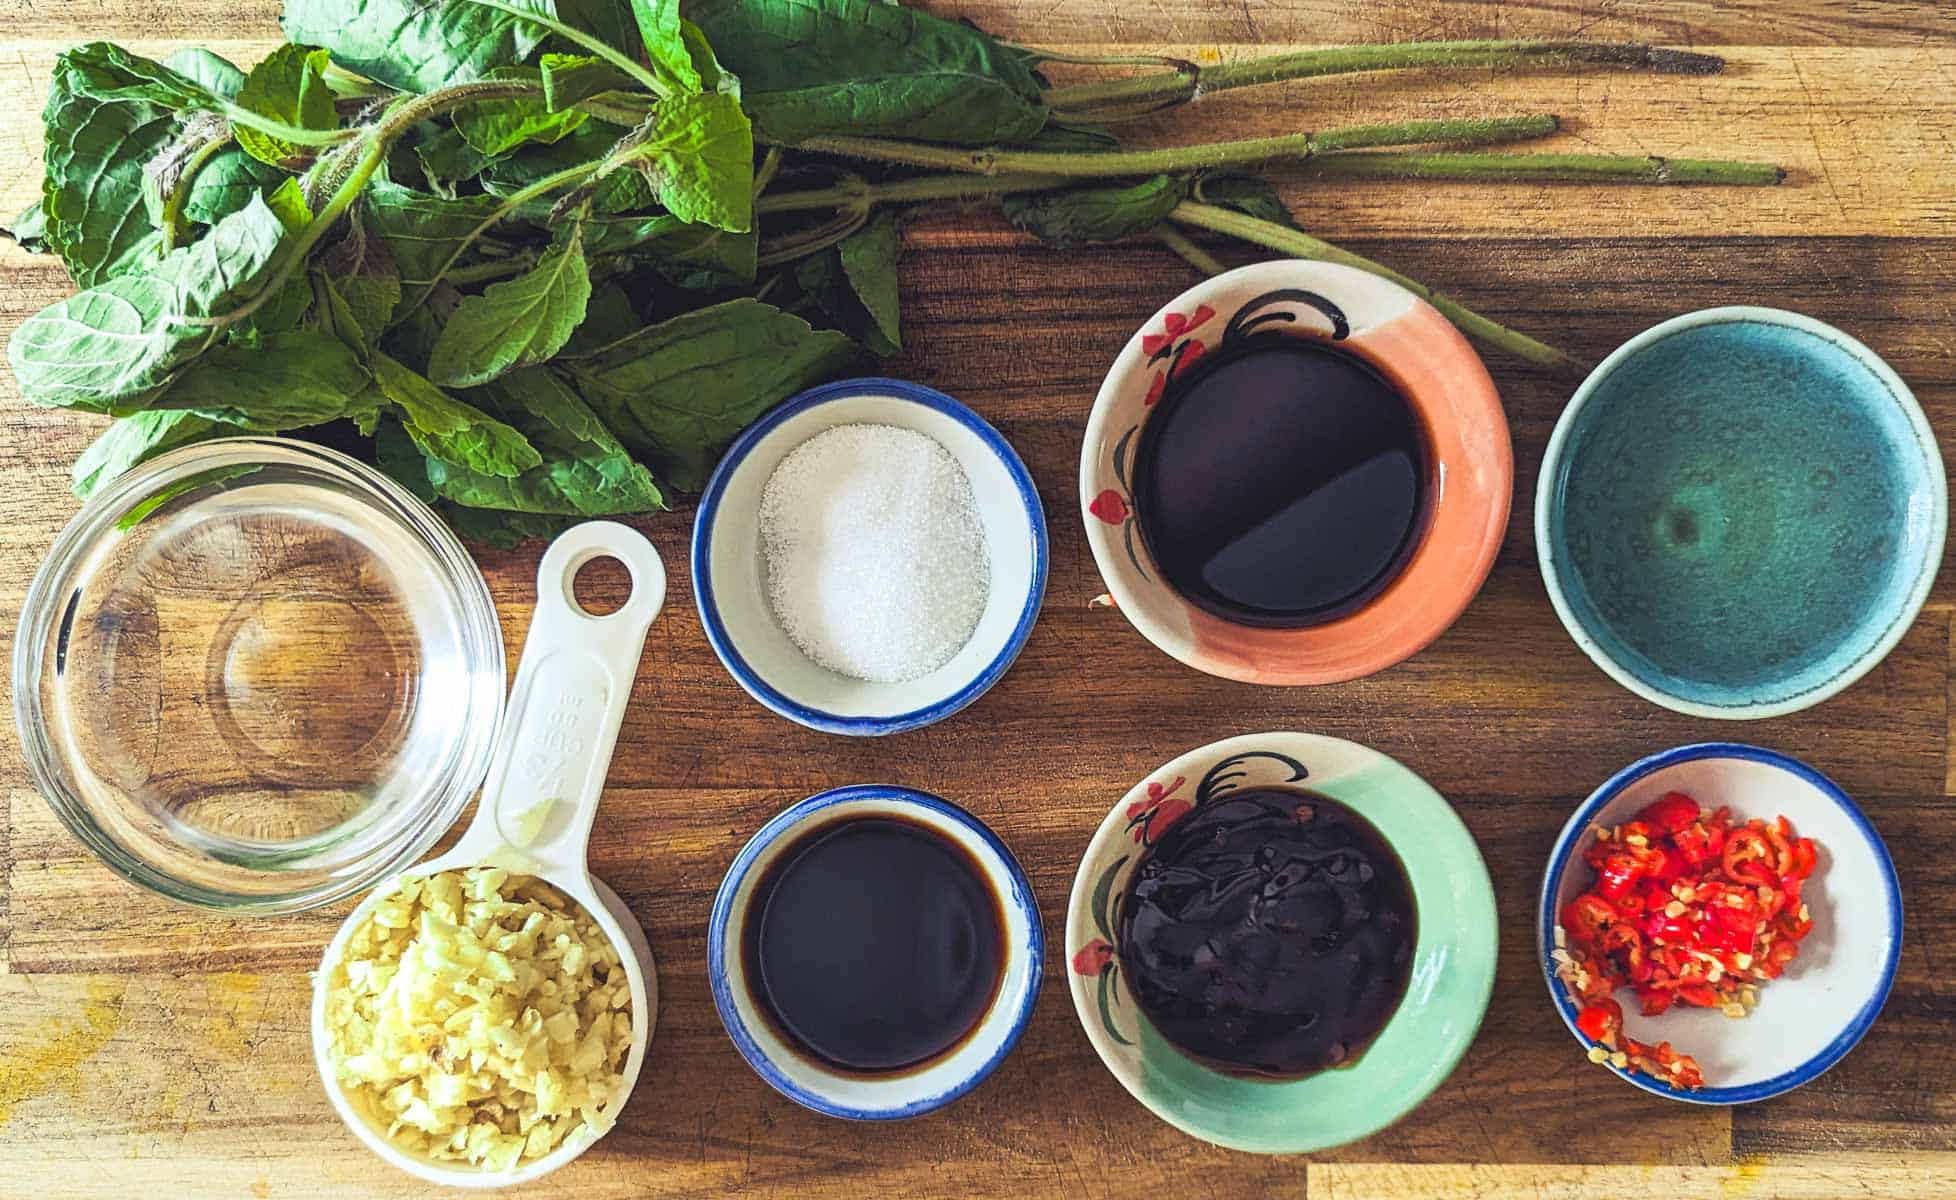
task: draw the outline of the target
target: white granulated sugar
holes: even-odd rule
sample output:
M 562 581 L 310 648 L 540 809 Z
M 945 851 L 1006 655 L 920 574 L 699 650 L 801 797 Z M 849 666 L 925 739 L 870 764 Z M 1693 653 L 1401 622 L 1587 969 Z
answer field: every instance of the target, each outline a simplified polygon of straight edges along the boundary
M 853 424 L 820 432 L 785 456 L 765 484 L 759 516 L 770 604 L 782 628 L 797 647 L 819 666 L 858 679 L 887 684 L 924 677 L 951 659 L 971 639 L 990 594 L 988 550 L 970 482 L 956 460 L 936 440 L 915 431 L 882 424 Z

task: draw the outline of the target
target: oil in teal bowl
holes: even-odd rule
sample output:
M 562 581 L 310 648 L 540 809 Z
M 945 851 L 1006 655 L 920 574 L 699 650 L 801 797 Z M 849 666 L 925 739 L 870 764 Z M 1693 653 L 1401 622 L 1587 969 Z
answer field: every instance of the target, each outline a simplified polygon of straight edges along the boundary
M 1685 315 L 1645 332 L 1610 356 L 1577 391 L 1551 439 L 1537 494 L 1537 549 L 1557 613 L 1586 652 L 1619 682 L 1662 705 L 1697 715 L 1746 719 L 1793 711 L 1823 700 L 1858 678 L 1893 647 L 1919 611 L 1940 562 L 1946 522 L 1946 483 L 1934 436 L 1905 384 L 1865 346 L 1823 323 L 1778 309 L 1726 308 Z

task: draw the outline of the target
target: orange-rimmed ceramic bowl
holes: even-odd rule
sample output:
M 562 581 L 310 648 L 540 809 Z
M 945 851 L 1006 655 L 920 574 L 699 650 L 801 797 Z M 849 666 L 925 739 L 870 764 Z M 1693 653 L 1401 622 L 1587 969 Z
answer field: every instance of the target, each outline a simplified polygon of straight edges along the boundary
M 1331 683 L 1362 677 L 1406 659 L 1437 639 L 1466 608 L 1493 565 L 1506 526 L 1513 484 L 1512 448 L 1500 398 L 1482 362 L 1463 336 L 1434 308 L 1396 284 L 1346 266 L 1288 259 L 1251 265 L 1215 277 L 1188 290 L 1150 318 L 1119 353 L 1095 400 L 1082 449 L 1080 487 L 1088 542 L 1115 605 L 1144 637 L 1178 660 L 1212 675 L 1278 686 Z M 1399 574 L 1374 598 L 1350 614 L 1307 628 L 1259 628 L 1231 623 L 1195 607 L 1162 580 L 1135 519 L 1132 465 L 1139 433 L 1173 373 L 1199 356 L 1244 337 L 1275 332 L 1330 341 L 1366 360 L 1389 379 L 1421 417 L 1432 459 L 1426 529 Z

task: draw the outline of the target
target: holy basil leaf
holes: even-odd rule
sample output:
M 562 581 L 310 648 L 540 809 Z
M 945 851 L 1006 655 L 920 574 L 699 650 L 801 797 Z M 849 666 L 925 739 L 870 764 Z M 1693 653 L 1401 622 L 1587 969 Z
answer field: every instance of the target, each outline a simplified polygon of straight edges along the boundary
M 245 81 L 245 73 L 220 55 L 201 48 L 185 48 L 171 54 L 162 60 L 163 65 L 194 81 L 214 95 L 228 99 L 235 98 Z
M 553 112 L 568 109 L 579 101 L 605 91 L 630 89 L 637 86 L 636 81 L 617 66 L 595 56 L 545 53 L 540 60 L 541 78 L 546 104 Z
M 332 130 L 338 125 L 335 97 L 327 85 L 323 73 L 330 60 L 329 51 L 289 43 L 279 47 L 251 71 L 235 100 L 239 107 L 283 123 L 308 130 Z M 299 169 L 312 159 L 313 151 L 241 124 L 233 130 L 238 143 L 252 157 L 267 164 Z
M 363 220 L 368 234 L 385 244 L 397 268 L 403 291 L 403 303 L 418 303 L 448 260 L 502 204 L 495 196 L 474 196 L 446 199 L 387 183 L 374 183 L 364 195 Z
M 726 443 L 765 409 L 814 383 L 835 376 L 860 360 L 860 349 L 843 334 L 814 330 L 806 321 L 760 300 L 740 299 L 691 312 L 653 326 L 582 358 L 559 358 L 577 388 L 627 448 L 650 463 L 661 478 L 684 490 L 699 490 Z
M 479 509 L 444 502 L 437 506 L 440 514 L 458 536 L 468 541 L 485 544 L 498 549 L 511 549 L 529 540 L 554 538 L 575 522 L 576 518 L 554 515 Z
M 290 42 L 326 47 L 336 62 L 387 85 L 404 90 L 424 92 L 451 84 L 482 78 L 491 68 L 524 63 L 543 41 L 547 32 L 532 22 L 508 13 L 461 0 L 287 0 L 280 23 Z M 514 0 L 526 9 L 552 18 L 557 14 L 551 0 Z
M 376 349 L 400 302 L 403 288 L 388 244 L 368 232 L 365 221 L 357 216 L 347 222 L 346 232 L 313 260 L 313 273 L 325 294 L 325 318 L 334 333 L 365 355 Z
M 842 269 L 852 289 L 873 321 L 872 330 L 879 338 L 865 341 L 869 349 L 880 356 L 895 354 L 901 349 L 897 266 L 902 246 L 901 234 L 895 214 L 886 210 L 839 244 L 837 250 Z
M 616 168 L 632 168 L 646 179 L 665 208 L 680 219 L 735 232 L 744 232 L 752 227 L 753 157 L 752 129 L 739 101 L 729 94 L 673 96 L 658 103 L 645 123 L 620 142 L 610 157 Z
M 404 427 L 397 420 L 382 417 L 373 429 L 375 466 L 425 503 L 434 504 L 438 497 L 428 478 L 428 459 L 420 450 Z
M 1097 126 L 1050 121 L 1026 144 L 1038 150 L 1067 153 L 1096 153 L 1117 150 L 1121 142 L 1114 134 Z
M 683 20 L 679 23 L 680 35 L 686 47 L 693 67 L 699 78 L 701 91 L 729 94 L 739 99 L 741 93 L 741 82 L 738 76 L 725 68 L 718 59 L 703 30 L 692 21 Z
M 768 140 L 789 144 L 824 135 L 882 136 L 970 145 L 1013 144 L 1035 136 L 1048 118 L 1037 79 L 1024 60 L 978 29 L 877 0 L 746 0 L 702 6 L 694 15 L 721 62 L 740 77 L 743 101 L 756 127 Z
M 472 507 L 596 517 L 663 509 L 664 499 L 648 471 L 631 457 L 599 417 L 570 386 L 546 367 L 519 370 L 467 394 L 470 400 L 521 430 L 542 453 L 543 463 L 512 478 L 485 476 L 435 460 L 428 463 L 425 471 L 436 492 L 445 499 Z
M 545 362 L 556 354 L 584 318 L 591 291 L 580 226 L 572 225 L 567 235 L 544 250 L 533 267 L 519 276 L 490 285 L 481 295 L 467 297 L 444 327 L 430 355 L 428 376 L 440 385 L 459 386 L 482 384 L 510 370 Z
M 244 207 L 252 197 L 269 194 L 290 178 L 286 173 L 254 158 L 233 144 L 218 150 L 207 158 L 183 186 L 188 187 L 179 211 L 184 219 L 203 224 L 212 224 Z
M 1294 229 L 1299 227 L 1288 207 L 1284 204 L 1274 184 L 1262 176 L 1236 172 L 1222 172 L 1203 175 L 1194 184 L 1195 197 L 1202 202 L 1235 209 L 1255 217 Z
M 460 107 L 453 114 L 454 127 L 471 148 L 486 158 L 494 158 L 531 142 L 553 143 L 573 132 L 588 119 L 586 114 L 575 109 L 555 110 L 543 94 L 517 97 L 482 101 Z M 490 72 L 490 79 L 519 78 L 537 81 L 541 78 L 535 67 L 501 68 Z
M 376 405 L 377 400 L 369 386 L 370 378 L 353 349 L 326 332 L 307 330 L 271 334 L 250 345 L 218 345 L 185 368 L 162 395 L 148 402 L 152 411 L 180 410 L 256 432 L 274 432 L 324 423 Z
M 23 394 L 37 404 L 105 411 L 138 403 L 141 395 L 165 384 L 171 373 L 208 347 L 214 330 L 196 322 L 232 308 L 253 292 L 286 231 L 263 199 L 254 197 L 247 207 L 220 222 L 198 243 L 171 252 L 146 271 L 118 276 L 45 309 L 24 321 L 9 340 L 8 355 Z
M 484 165 L 478 181 L 484 190 L 503 197 L 546 176 L 568 168 L 601 161 L 630 130 L 592 118 L 568 135 L 553 143 L 531 143 Z M 616 170 L 600 180 L 590 194 L 594 210 L 601 213 L 619 213 L 654 207 L 658 201 L 648 181 L 636 171 Z
M 820 327 L 836 327 L 862 343 L 873 355 L 888 356 L 899 352 L 896 263 L 901 243 L 893 214 L 886 213 L 834 247 L 812 255 L 795 264 L 794 281 L 801 295 L 788 307 Z
M 1127 185 L 1090 187 L 1006 196 L 1001 203 L 1007 221 L 1051 246 L 1068 249 L 1092 243 L 1115 241 L 1150 231 L 1188 196 L 1188 181 L 1182 176 L 1156 175 Z
M 662 74 L 683 91 L 696 92 L 701 89 L 701 79 L 682 36 L 679 0 L 629 0 L 639 34 L 655 73 Z
M 595 215 L 583 222 L 587 253 L 592 256 L 628 254 L 659 269 L 661 273 L 684 286 L 707 288 L 751 284 L 756 276 L 757 240 L 755 232 L 731 233 L 705 225 L 685 222 L 668 213 L 645 215 Z M 548 218 L 541 208 L 524 210 L 524 219 L 542 222 Z
M 222 111 L 226 101 L 197 79 L 154 60 L 137 55 L 111 43 L 93 42 L 74 47 L 60 57 L 75 73 L 77 92 L 105 102 L 144 102 L 177 111 L 196 109 Z
M 46 237 L 46 221 L 41 201 L 37 200 L 27 205 L 5 231 L 5 235 L 15 242 L 21 249 L 31 253 L 45 253 L 50 250 Z
M 572 355 L 589 353 L 635 332 L 644 325 L 625 289 L 615 282 L 609 282 L 595 287 L 587 307 L 586 318 L 577 328 L 561 352 Z
M 495 157 L 479 153 L 454 126 L 442 126 L 439 131 L 414 143 L 413 152 L 430 191 L 450 200 L 458 195 L 458 186 L 474 179 L 490 166 Z
M 443 392 L 426 378 L 386 354 L 375 353 L 371 360 L 375 384 L 396 410 L 411 438 L 430 457 L 490 476 L 513 477 L 542 463 L 541 455 L 520 431 Z
M 82 92 L 85 71 L 70 55 L 62 55 L 54 66 L 44 118 L 46 142 L 42 205 L 47 245 L 62 257 L 77 285 L 90 288 L 134 267 L 152 265 L 160 255 L 160 231 L 145 201 L 144 167 L 171 144 L 177 124 L 169 110 L 146 103 L 103 103 Z
M 139 463 L 181 445 L 232 432 L 233 428 L 184 410 L 143 411 L 116 421 L 87 447 L 72 466 L 72 487 L 76 496 L 83 499 Z

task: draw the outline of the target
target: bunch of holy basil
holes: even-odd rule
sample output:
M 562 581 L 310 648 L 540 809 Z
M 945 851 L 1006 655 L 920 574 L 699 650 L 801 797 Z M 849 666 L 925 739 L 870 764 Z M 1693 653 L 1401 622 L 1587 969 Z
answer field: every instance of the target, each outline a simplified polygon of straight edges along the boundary
M 84 494 L 146 457 L 202 437 L 273 432 L 356 446 L 472 535 L 498 540 L 546 531 L 562 519 L 659 509 L 663 486 L 697 490 L 725 443 L 763 410 L 799 389 L 899 349 L 894 205 L 978 196 L 1004 197 L 1011 220 L 1055 246 L 1157 233 L 1200 264 L 1207 259 L 1170 226 L 1214 229 L 1289 253 L 1360 261 L 1299 231 L 1266 182 L 1230 168 L 1283 156 L 1363 173 L 1423 173 L 1475 178 L 1497 155 L 1362 155 L 1359 147 L 1488 142 L 1551 132 L 1553 117 L 1407 123 L 1158 151 L 1126 151 L 1091 120 L 1193 99 L 1196 68 L 1055 90 L 1036 68 L 1050 56 L 1006 45 L 973 28 L 872 0 L 722 0 L 680 13 L 677 0 L 287 0 L 284 44 L 248 73 L 201 49 L 154 61 L 99 42 L 62 54 L 51 77 L 43 196 L 10 231 L 22 245 L 59 254 L 82 291 L 26 320 L 8 344 L 11 367 L 30 401 L 120 417 L 75 465 L 76 490 Z M 1239 83 L 1379 67 L 1539 61 L 1613 61 L 1665 70 L 1704 70 L 1712 58 L 1580 43 L 1434 43 L 1421 55 L 1292 57 Z M 1634 178 L 1655 182 L 1761 182 L 1654 160 L 1500 155 L 1499 178 Z M 1555 352 L 1436 296 L 1469 331 L 1540 360 Z M 1203 88 L 1236 86 L 1224 67 Z

